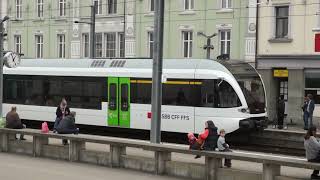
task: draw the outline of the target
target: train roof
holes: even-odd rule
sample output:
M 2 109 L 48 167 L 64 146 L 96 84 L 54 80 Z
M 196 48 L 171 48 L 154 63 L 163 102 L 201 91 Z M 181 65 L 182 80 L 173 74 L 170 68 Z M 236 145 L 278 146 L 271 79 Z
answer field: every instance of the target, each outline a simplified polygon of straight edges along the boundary
M 66 74 L 80 76 L 79 72 L 80 73 L 85 73 L 81 75 L 91 74 L 88 76 L 94 76 L 94 74 L 102 76 L 103 72 L 118 72 L 118 73 L 130 71 L 138 73 L 139 72 L 147 73 L 148 74 L 152 73 L 152 67 L 153 63 L 152 59 L 22 59 L 20 65 L 16 68 L 5 68 L 4 71 L 7 74 L 21 74 L 32 75 L 32 71 L 37 75 L 41 74 L 41 73 L 49 75 L 55 75 L 59 72 L 64 75 Z M 232 64 L 236 63 L 243 64 L 243 62 L 234 60 L 229 61 L 233 63 L 214 61 L 216 60 L 198 59 L 164 59 L 163 63 L 164 75 L 166 72 L 187 73 L 194 74 L 198 70 L 212 70 L 232 75 L 232 69 L 226 64 Z M 55 74 L 50 74 L 50 72 L 55 72 Z

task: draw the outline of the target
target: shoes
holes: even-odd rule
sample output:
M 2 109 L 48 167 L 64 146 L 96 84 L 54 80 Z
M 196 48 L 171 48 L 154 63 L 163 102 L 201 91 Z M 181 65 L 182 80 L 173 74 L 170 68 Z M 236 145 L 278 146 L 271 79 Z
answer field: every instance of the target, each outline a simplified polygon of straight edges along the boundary
M 194 159 L 197 159 L 202 157 L 200 155 L 196 155 Z
M 24 138 L 20 138 L 20 140 L 25 141 L 23 140 L 27 140 Z
M 320 179 L 320 176 L 316 175 L 317 174 L 312 174 L 311 177 L 312 180 L 315 179 Z
M 230 168 L 231 168 L 232 165 L 230 164 L 224 164 L 225 167 Z
M 59 133 L 55 130 L 53 130 L 53 133 Z

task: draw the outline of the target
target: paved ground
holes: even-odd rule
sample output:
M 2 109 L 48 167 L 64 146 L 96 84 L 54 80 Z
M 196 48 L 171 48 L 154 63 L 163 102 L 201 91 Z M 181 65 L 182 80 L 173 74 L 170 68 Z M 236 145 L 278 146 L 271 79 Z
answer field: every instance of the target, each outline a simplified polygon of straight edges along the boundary
M 144 180 L 180 180 L 182 179 L 168 177 L 164 176 L 157 176 L 141 172 L 132 171 L 124 169 L 115 169 L 104 167 L 92 165 L 76 163 L 72 163 L 64 161 L 60 161 L 52 160 L 41 158 L 36 158 L 25 156 L 16 155 L 10 154 L 0 153 L 0 179 L 3 180 L 66 180 L 104 180 L 108 179 L 113 180 L 127 180 L 131 179 Z

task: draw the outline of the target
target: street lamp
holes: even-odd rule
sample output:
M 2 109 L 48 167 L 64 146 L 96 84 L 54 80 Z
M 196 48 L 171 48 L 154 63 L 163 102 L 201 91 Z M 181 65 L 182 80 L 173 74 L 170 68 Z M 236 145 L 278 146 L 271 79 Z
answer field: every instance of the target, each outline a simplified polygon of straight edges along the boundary
M 10 17 L 6 16 L 4 18 L 0 20 L 0 120 L 2 120 L 3 115 L 2 111 L 3 111 L 2 105 L 3 99 L 3 67 L 4 63 L 3 58 L 3 44 L 4 38 L 7 34 L 4 31 L 4 22 L 10 19 L 8 18 Z
M 207 44 L 203 46 L 205 47 L 203 47 L 206 51 L 207 49 L 207 54 L 206 58 L 209 59 L 210 59 L 210 51 L 214 49 L 214 47 L 211 43 L 211 38 L 215 37 L 217 34 L 218 33 L 215 33 L 209 36 L 205 34 L 202 32 L 198 32 L 197 35 L 202 36 L 206 38 L 207 38 Z

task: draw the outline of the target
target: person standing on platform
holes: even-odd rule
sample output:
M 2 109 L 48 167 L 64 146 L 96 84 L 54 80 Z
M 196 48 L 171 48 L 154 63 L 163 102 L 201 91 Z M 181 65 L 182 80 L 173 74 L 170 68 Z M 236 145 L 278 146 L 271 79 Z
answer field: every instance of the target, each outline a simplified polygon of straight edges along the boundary
M 315 103 L 314 103 L 312 94 L 308 94 L 307 97 L 308 102 L 307 103 L 307 116 L 309 128 L 313 126 L 313 112 L 315 107 Z
M 70 110 L 68 106 L 67 107 L 67 102 L 65 98 L 62 98 L 62 100 L 60 104 L 57 108 L 56 113 L 56 119 L 54 125 L 53 131 L 56 132 L 57 127 L 62 119 L 66 116 L 70 114 Z
M 280 95 L 277 108 L 278 122 L 278 129 L 283 129 L 283 124 L 285 109 L 285 105 L 284 96 L 282 95 Z
M 304 130 L 308 130 L 308 112 L 307 114 L 308 100 L 306 95 L 304 98 L 304 102 L 302 106 L 301 106 L 303 113 L 304 126 Z
M 307 133 L 304 138 L 304 145 L 306 153 L 306 157 L 309 162 L 313 162 L 320 163 L 320 153 L 319 155 L 320 148 L 320 144 L 316 138 L 316 131 L 317 131 L 316 127 L 312 126 L 308 129 Z M 319 172 L 319 170 L 314 170 L 311 176 L 311 179 L 320 179 Z

